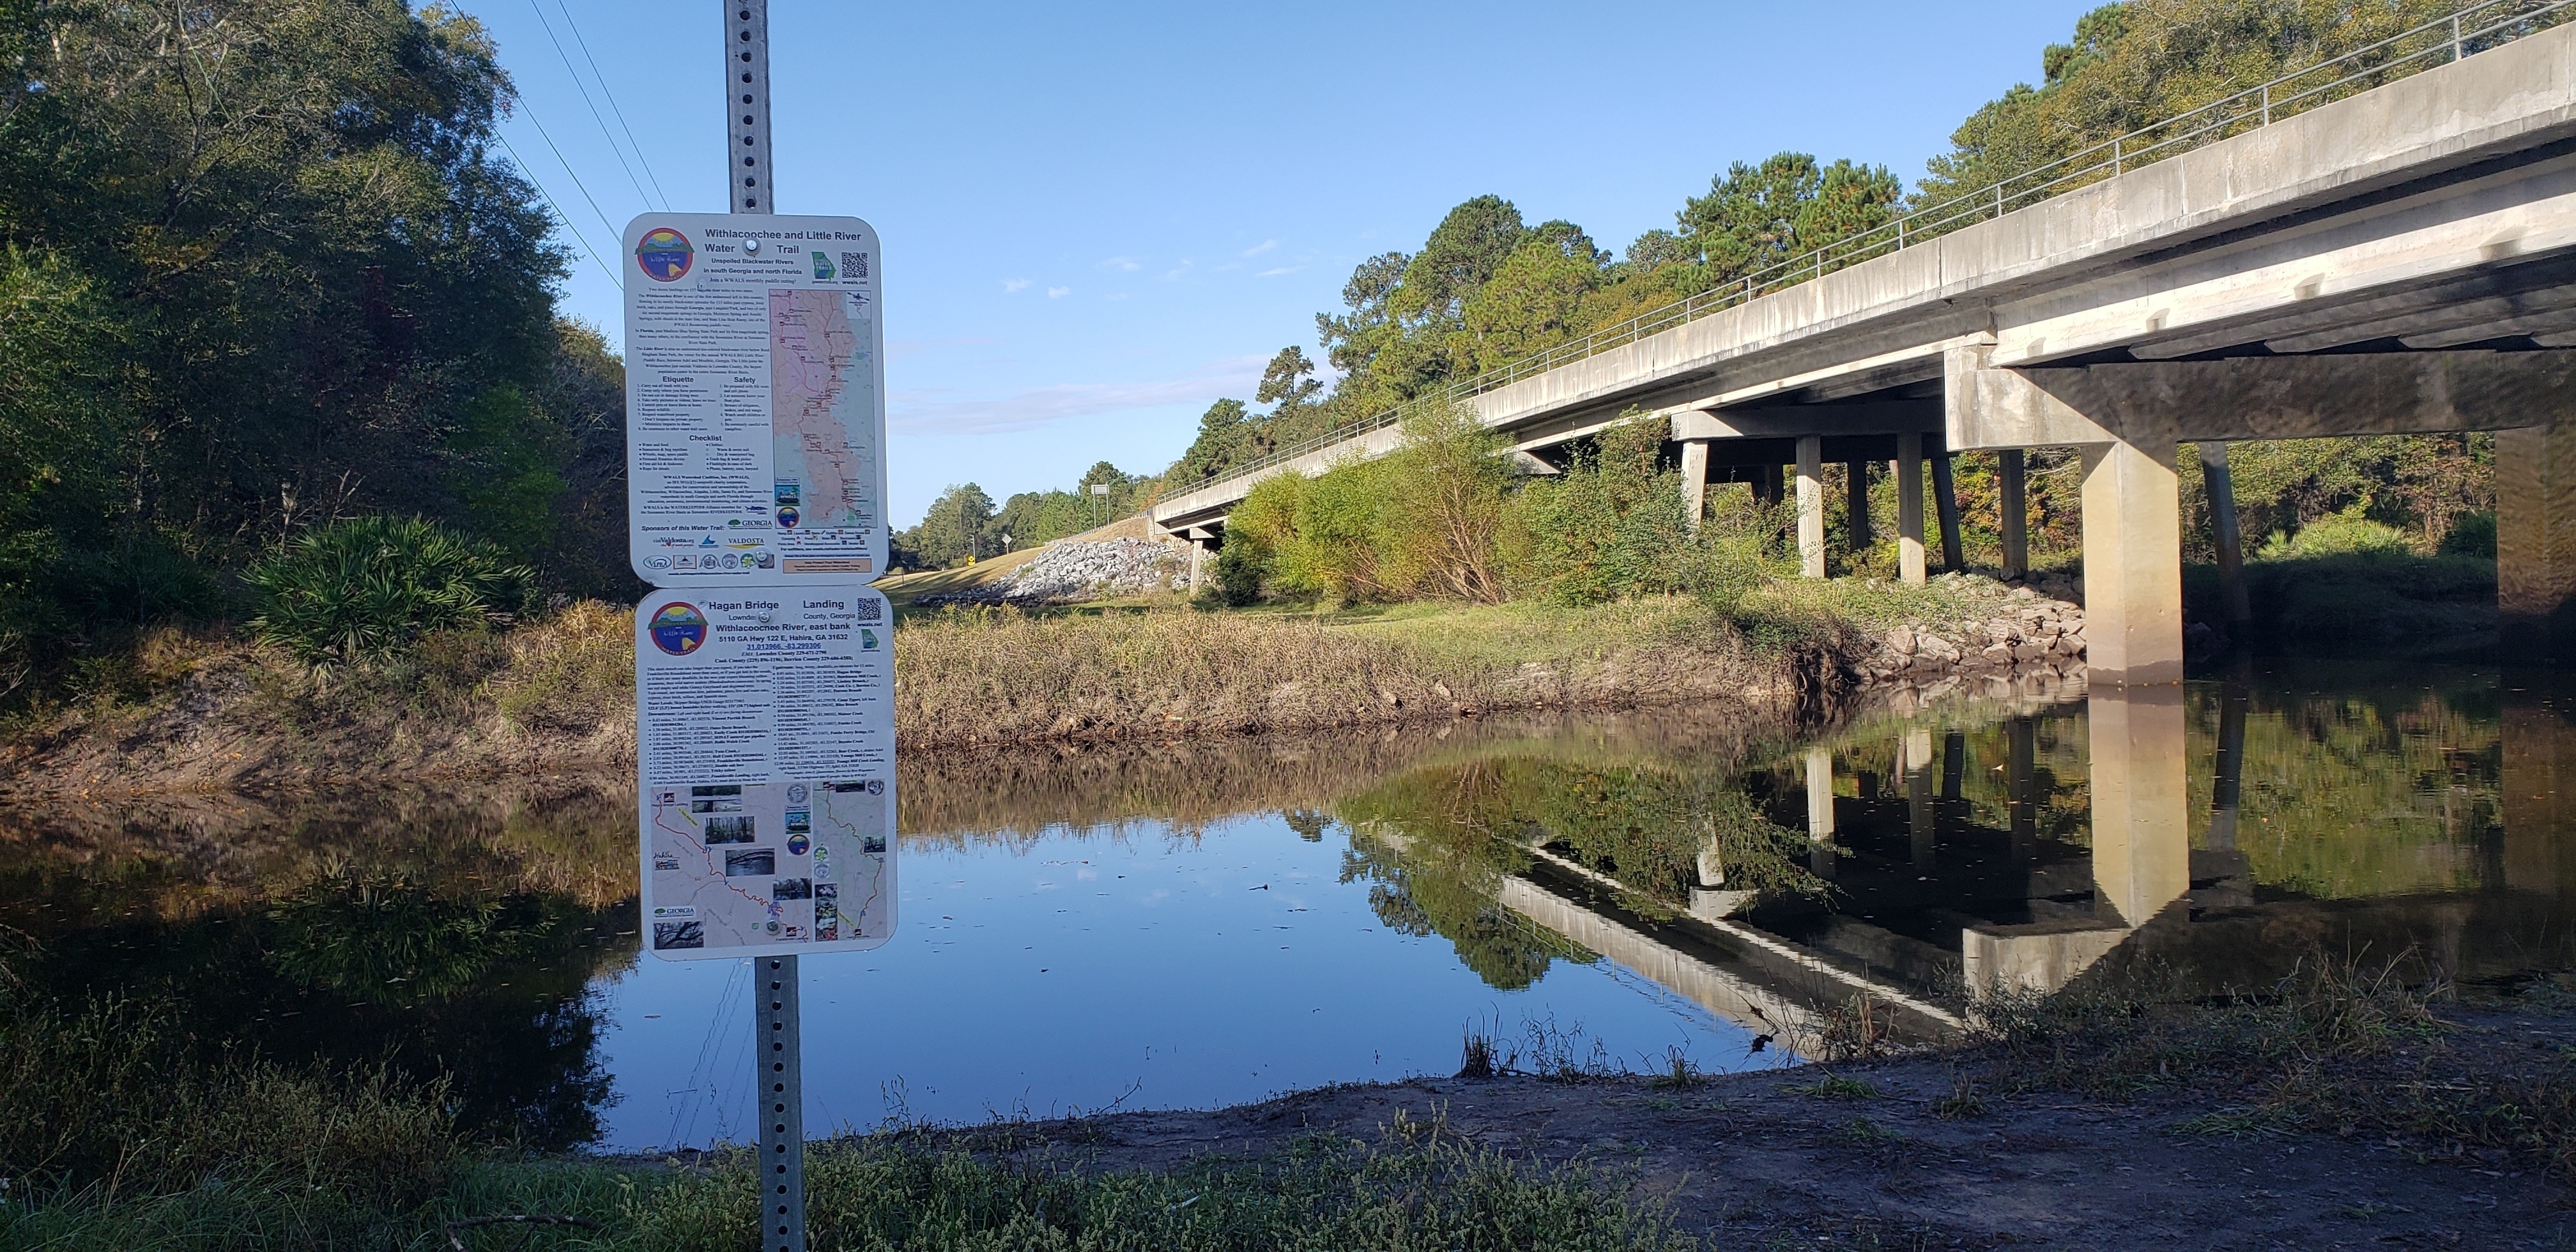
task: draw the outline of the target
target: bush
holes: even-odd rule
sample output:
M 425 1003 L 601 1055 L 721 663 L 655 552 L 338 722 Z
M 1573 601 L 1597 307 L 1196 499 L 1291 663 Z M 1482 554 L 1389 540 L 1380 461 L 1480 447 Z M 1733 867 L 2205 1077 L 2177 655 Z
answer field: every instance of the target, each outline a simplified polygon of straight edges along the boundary
M 508 625 L 532 599 L 534 575 L 491 546 L 456 536 L 430 522 L 415 518 L 361 517 L 317 527 L 251 567 L 244 576 L 258 596 L 259 611 L 249 624 L 260 639 L 287 647 L 307 662 L 349 664 L 397 651 L 429 631 Z
M 1696 536 L 1689 533 L 1679 474 L 1659 469 L 1658 459 L 1669 428 L 1664 421 L 1625 422 L 1602 431 L 1593 451 L 1580 455 L 1559 479 L 1528 483 L 1513 501 L 1507 546 L 1513 555 L 1511 579 L 1520 591 L 1572 606 L 1667 593 L 1694 593 L 1725 614 L 1768 576 L 1759 525 L 1736 531 L 1712 523 Z
M 2403 552 L 2412 548 L 2403 532 L 2365 517 L 2354 509 L 2317 519 L 2289 537 L 2276 531 L 2262 546 L 2257 555 L 2261 560 L 2281 560 L 2346 555 L 2371 552 Z
M 2490 509 L 2463 514 L 2456 519 L 2440 543 L 2437 550 L 2439 555 L 2479 557 L 2493 559 L 2497 556 L 2498 522 L 2496 513 Z
M 1269 565 L 1269 555 L 1264 546 L 1249 534 L 1229 529 L 1214 564 L 1214 598 L 1223 605 L 1233 607 L 1249 606 L 1260 598 L 1264 578 Z

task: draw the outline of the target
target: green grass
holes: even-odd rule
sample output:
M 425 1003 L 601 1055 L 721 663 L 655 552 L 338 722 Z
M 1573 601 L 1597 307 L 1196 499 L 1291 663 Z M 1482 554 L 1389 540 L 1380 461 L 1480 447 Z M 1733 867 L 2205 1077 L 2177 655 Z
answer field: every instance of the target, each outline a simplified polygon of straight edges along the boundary
M 1258 1157 L 1209 1157 L 1166 1171 L 1086 1171 L 1067 1165 L 1014 1163 L 891 1136 L 813 1144 L 807 1156 L 809 1245 L 819 1249 L 1091 1252 L 1518 1249 L 1682 1251 L 1700 1244 L 1674 1230 L 1661 1208 L 1634 1195 L 1632 1180 L 1586 1166 L 1537 1166 L 1444 1138 L 1434 1129 L 1379 1146 L 1316 1137 Z M 484 1233 L 468 1247 L 733 1252 L 757 1244 L 756 1162 L 743 1152 L 684 1167 L 660 1164 L 488 1159 L 462 1163 L 444 1195 L 412 1208 L 367 1207 L 260 1179 L 212 1179 L 186 1190 L 108 1197 L 99 1189 L 0 1203 L 0 1248 L 77 1252 L 184 1252 L 260 1248 L 445 1248 L 443 1222 L 477 1216 L 539 1213 L 584 1218 L 597 1229 L 562 1227 Z

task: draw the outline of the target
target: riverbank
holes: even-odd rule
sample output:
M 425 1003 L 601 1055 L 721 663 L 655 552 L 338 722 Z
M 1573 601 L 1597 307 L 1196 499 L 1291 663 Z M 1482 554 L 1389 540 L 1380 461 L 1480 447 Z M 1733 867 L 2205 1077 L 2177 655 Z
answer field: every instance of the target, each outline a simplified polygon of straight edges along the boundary
M 809 1148 L 809 1208 L 817 1247 L 1140 1249 L 1446 1249 L 1993 1248 L 2039 1244 L 2104 1249 L 2396 1246 L 2561 1247 L 2576 1231 L 2567 1200 L 2576 1002 L 2547 980 L 2483 1004 L 2452 1001 L 2418 969 L 2375 969 L 2326 959 L 2257 998 L 2179 1003 L 2104 984 L 1992 1008 L 1954 1048 L 1729 1075 L 1610 1073 L 1544 1047 L 1517 1054 L 1521 1072 L 1318 1089 L 1235 1108 L 883 1128 Z M 525 1247 L 688 1250 L 748 1247 L 756 1217 L 752 1161 L 736 1152 L 641 1158 L 530 1156 L 469 1142 L 441 1117 L 434 1092 L 243 1065 L 195 1069 L 140 1063 L 160 1043 L 143 1017 L 65 1019 L 16 1013 L 6 1027 L 15 1078 L 0 1094 L 0 1143 L 21 1171 L 0 1194 L 0 1247 L 86 1249 L 368 1246 L 429 1249 L 489 1218 L 554 1218 Z
M 1697 706 L 1756 727 L 1833 715 L 1874 684 L 1932 696 L 1964 677 L 2072 680 L 2081 676 L 2081 612 L 1983 579 L 1951 579 L 1921 588 L 1855 580 L 1778 584 L 1723 612 L 1682 596 L 1596 606 L 1416 604 L 1329 612 L 1203 612 L 1172 605 L 1131 604 L 1036 612 L 982 606 L 906 616 L 897 629 L 896 727 L 905 750 L 987 752 L 1039 744 L 1139 742 L 1428 722 L 1546 709 Z M 368 669 L 317 675 L 271 647 L 167 633 L 148 639 L 125 667 L 105 674 L 81 703 L 22 718 L 0 742 L 0 789 L 21 794 L 303 788 L 358 782 L 632 769 L 634 744 L 631 644 L 626 610 L 586 601 L 511 632 L 435 635 L 409 656 Z

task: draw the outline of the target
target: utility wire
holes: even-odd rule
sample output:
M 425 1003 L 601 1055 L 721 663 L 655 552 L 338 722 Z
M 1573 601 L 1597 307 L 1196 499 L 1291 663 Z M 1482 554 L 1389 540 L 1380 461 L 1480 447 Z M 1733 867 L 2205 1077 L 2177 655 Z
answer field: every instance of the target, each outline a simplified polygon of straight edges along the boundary
M 607 124 L 581 77 L 580 72 L 573 64 L 537 0 L 529 0 L 531 7 L 558 53 L 561 60 L 612 151 L 641 200 L 649 205 L 650 199 Z M 604 78 L 599 81 L 604 95 L 609 93 Z M 613 109 L 615 103 L 612 95 L 610 101 Z
M 637 163 L 644 168 L 647 180 L 651 182 L 664 211 L 669 211 L 669 201 L 658 180 L 658 176 L 639 143 L 635 139 L 618 103 L 600 71 L 573 16 L 562 0 L 557 0 L 557 4 L 576 40 L 576 45 L 582 47 L 594 78 L 602 86 L 602 93 L 608 100 L 612 114 L 619 118 L 620 128 L 636 155 Z
M 609 237 L 622 240 L 622 230 L 608 219 L 575 170 L 565 158 L 547 130 L 522 98 L 519 102 L 525 114 L 549 147 L 601 222 Z
M 525 160 L 517 154 L 507 137 L 496 130 L 495 134 L 520 170 L 537 189 L 555 215 L 580 245 L 585 255 L 589 256 L 614 286 L 619 282 L 616 273 L 604 261 L 587 239 L 573 223 Z

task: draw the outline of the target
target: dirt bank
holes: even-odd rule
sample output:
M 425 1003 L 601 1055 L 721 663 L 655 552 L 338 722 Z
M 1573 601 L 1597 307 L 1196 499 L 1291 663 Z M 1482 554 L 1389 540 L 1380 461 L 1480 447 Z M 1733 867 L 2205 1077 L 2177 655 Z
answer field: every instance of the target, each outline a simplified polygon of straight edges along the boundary
M 2008 1096 L 2010 1057 L 1974 1050 L 1955 1054 L 1765 1071 L 1681 1083 L 1646 1077 L 1438 1079 L 1304 1091 L 1259 1104 L 1212 1111 L 1147 1112 L 923 1133 L 922 1137 L 1024 1162 L 1098 1170 L 1166 1170 L 1198 1156 L 1261 1156 L 1317 1134 L 1366 1141 L 1444 1135 L 1549 1164 L 1578 1160 L 1635 1170 L 1641 1193 L 1670 1203 L 1677 1226 L 1719 1248 L 1992 1248 L 2032 1246 L 2113 1250 L 2411 1247 L 2563 1248 L 2576 1234 L 2566 1187 L 2549 1175 L 2546 1153 L 2489 1148 L 2442 1135 L 2349 1124 L 2321 1134 L 2227 1119 L 2251 1094 L 2224 1080 L 2154 1085 L 2129 1098 L 2043 1086 Z M 2422 1103 L 2394 1092 L 2397 1084 L 2533 1081 L 2562 1067 L 2576 1029 L 2565 1016 L 2454 1009 L 2438 1070 L 2386 1069 L 2391 1109 Z

